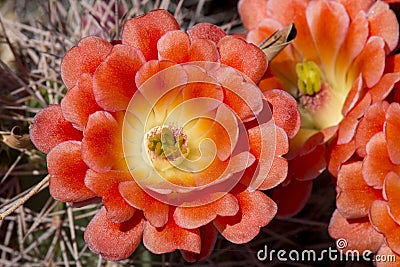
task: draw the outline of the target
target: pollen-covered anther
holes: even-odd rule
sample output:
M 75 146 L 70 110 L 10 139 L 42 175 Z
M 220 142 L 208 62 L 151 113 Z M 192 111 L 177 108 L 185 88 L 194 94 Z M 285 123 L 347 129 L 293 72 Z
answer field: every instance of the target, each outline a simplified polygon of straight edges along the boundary
M 173 126 L 156 126 L 147 133 L 145 141 L 148 149 L 148 155 L 153 164 L 156 168 L 161 162 L 164 167 L 166 162 L 170 162 L 174 165 L 178 164 L 184 160 L 188 154 L 187 137 L 183 130 Z

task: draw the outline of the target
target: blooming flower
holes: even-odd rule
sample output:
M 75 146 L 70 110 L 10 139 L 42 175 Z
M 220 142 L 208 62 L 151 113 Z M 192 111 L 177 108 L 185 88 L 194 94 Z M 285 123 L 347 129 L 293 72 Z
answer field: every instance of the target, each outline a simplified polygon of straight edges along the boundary
M 239 10 L 244 25 L 248 31 L 247 41 L 257 44 L 277 30 L 293 22 L 297 29 L 297 36 L 291 45 L 287 48 L 272 61 L 268 72 L 259 83 L 260 89 L 282 88 L 296 97 L 302 118 L 301 130 L 291 141 L 288 155 L 289 163 L 289 179 L 274 191 L 274 198 L 278 203 L 280 216 L 290 216 L 296 214 L 304 205 L 311 191 L 311 180 L 316 177 L 326 168 L 327 142 L 338 132 L 338 141 L 338 145 L 350 142 L 344 135 L 354 129 L 362 111 L 356 108 L 367 91 L 388 92 L 399 79 L 398 74 L 384 74 L 385 61 L 389 53 L 398 46 L 399 28 L 396 16 L 383 1 L 347 1 L 331 0 L 309 1 L 298 0 L 294 1 L 284 0 L 240 0 Z M 374 102 L 382 100 L 386 95 L 375 94 Z M 286 199 L 288 192 L 295 195 L 296 201 Z M 336 131 L 340 123 L 342 129 Z
M 276 204 L 262 191 L 273 188 L 287 177 L 287 161 L 281 156 L 288 152 L 288 135 L 296 135 L 300 119 L 294 98 L 280 90 L 271 90 L 263 94 L 255 84 L 261 79 L 267 69 L 267 59 L 259 48 L 240 39 L 227 35 L 219 27 L 209 24 L 198 24 L 186 32 L 180 31 L 176 20 L 165 10 L 157 10 L 128 21 L 124 26 L 121 41 L 108 42 L 98 37 L 85 37 L 64 56 L 61 68 L 62 78 L 68 90 L 60 105 L 51 105 L 37 114 L 30 132 L 31 138 L 38 149 L 47 154 L 48 171 L 51 175 L 49 187 L 51 194 L 57 201 L 83 203 L 101 197 L 103 206 L 90 222 L 85 232 L 85 239 L 90 249 L 107 259 L 116 260 L 127 258 L 142 240 L 145 247 L 157 254 L 170 252 L 179 249 L 186 260 L 193 261 L 205 258 L 211 253 L 218 233 L 233 243 L 246 243 L 257 235 L 261 227 L 267 225 L 277 212 Z M 289 105 L 279 104 L 282 100 Z
M 375 252 L 379 255 L 395 255 L 398 263 L 400 256 L 400 243 L 399 239 L 400 229 L 399 215 L 400 211 L 399 202 L 400 178 L 400 147 L 398 143 L 400 120 L 400 104 L 396 102 L 379 101 L 368 107 L 357 128 L 354 139 L 357 149 L 351 159 L 342 164 L 338 172 L 337 188 L 338 192 L 337 199 L 337 210 L 332 217 L 329 228 L 330 235 L 335 238 L 345 238 L 349 240 L 347 249 L 368 250 Z M 378 266 L 386 266 L 383 262 Z

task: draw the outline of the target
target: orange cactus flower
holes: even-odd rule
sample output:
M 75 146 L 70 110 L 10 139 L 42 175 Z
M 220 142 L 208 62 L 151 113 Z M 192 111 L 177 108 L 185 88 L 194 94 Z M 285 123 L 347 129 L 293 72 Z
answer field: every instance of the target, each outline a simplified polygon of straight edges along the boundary
M 51 105 L 37 114 L 30 131 L 31 139 L 38 149 L 46 153 L 50 180 L 50 193 L 56 200 L 78 204 L 101 198 L 103 206 L 87 226 L 84 237 L 90 249 L 109 260 L 119 260 L 129 257 L 141 241 L 153 253 L 166 253 L 179 249 L 186 260 L 194 261 L 206 258 L 212 251 L 218 232 L 232 243 L 246 243 L 255 237 L 263 226 L 267 225 L 277 212 L 277 205 L 262 191 L 275 187 L 287 177 L 287 161 L 281 156 L 288 152 L 288 137 L 297 134 L 300 118 L 294 98 L 282 90 L 270 90 L 263 95 L 256 85 L 265 73 L 268 62 L 262 50 L 246 41 L 228 35 L 218 27 L 210 24 L 198 24 L 186 32 L 180 31 L 177 22 L 166 10 L 157 10 L 127 21 L 122 32 L 122 40 L 110 43 L 98 37 L 85 37 L 64 56 L 61 67 L 62 78 L 68 90 L 60 105 Z M 282 101 L 289 104 L 284 110 Z
M 296 214 L 304 205 L 311 191 L 312 180 L 326 169 L 328 152 L 326 144 L 338 131 L 338 124 L 342 128 L 339 132 L 339 144 L 348 143 L 343 134 L 354 129 L 362 111 L 355 109 L 368 90 L 388 93 L 400 78 L 400 74 L 388 74 L 384 72 L 386 59 L 389 53 L 397 47 L 399 35 L 399 27 L 395 14 L 385 2 L 372 0 L 364 1 L 350 1 L 328 0 L 313 1 L 295 0 L 240 0 L 239 11 L 245 27 L 248 31 L 246 40 L 257 45 L 277 30 L 294 23 L 297 29 L 297 35 L 294 41 L 270 63 L 269 70 L 260 82 L 259 87 L 265 91 L 275 88 L 281 88 L 290 93 L 297 99 L 302 119 L 301 128 L 296 136 L 290 141 L 290 150 L 287 156 L 289 160 L 289 179 L 274 191 L 274 197 L 280 207 L 278 215 L 289 216 Z M 387 96 L 383 94 L 376 94 L 373 103 L 381 100 Z M 286 196 L 295 193 L 296 201 L 288 200 Z M 347 125 L 342 122 L 352 113 L 351 119 L 358 115 L 356 120 L 346 119 Z M 341 154 L 345 153 L 347 147 L 341 147 Z M 290 185 L 290 178 L 294 178 L 294 185 Z
M 350 240 L 348 249 L 369 250 L 384 255 L 394 255 L 400 261 L 400 208 L 399 204 L 400 176 L 400 146 L 398 141 L 400 125 L 400 104 L 396 102 L 389 103 L 384 100 L 373 104 L 367 108 L 356 130 L 354 140 L 356 150 L 349 160 L 343 163 L 338 171 L 337 186 L 338 193 L 337 198 L 337 210 L 330 221 L 329 232 L 333 238 L 343 238 Z M 365 238 L 366 234 L 370 238 Z M 382 262 L 380 266 L 385 266 Z

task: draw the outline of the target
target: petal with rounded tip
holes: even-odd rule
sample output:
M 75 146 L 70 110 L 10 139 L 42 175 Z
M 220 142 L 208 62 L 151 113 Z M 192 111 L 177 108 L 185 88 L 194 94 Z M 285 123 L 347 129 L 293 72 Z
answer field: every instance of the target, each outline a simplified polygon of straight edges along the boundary
M 119 160 L 123 158 L 121 142 L 121 128 L 117 121 L 110 113 L 103 111 L 97 111 L 89 116 L 88 122 L 84 131 L 84 137 L 82 141 L 82 157 L 86 164 L 92 169 L 98 172 L 107 172 L 112 168 L 118 166 Z
M 187 62 L 189 58 L 189 52 L 190 42 L 187 33 L 177 30 L 175 31 L 170 31 L 166 33 L 158 40 L 157 44 L 158 56 L 160 60 L 170 60 L 174 62 L 180 63 Z
M 234 216 L 238 212 L 239 208 L 238 201 L 232 194 L 228 193 L 219 199 L 213 202 L 204 205 L 193 207 L 176 207 L 174 214 L 174 219 L 177 225 L 184 228 L 191 229 L 197 228 L 205 225 L 214 220 L 218 216 Z
M 263 94 L 267 100 L 272 106 L 274 120 L 276 125 L 285 130 L 288 138 L 293 138 L 297 133 L 299 131 L 301 122 L 300 113 L 297 107 L 297 103 L 295 99 L 288 93 L 282 90 L 277 89 L 274 89 L 263 92 Z
M 238 244 L 246 243 L 253 239 L 260 232 L 260 228 L 268 224 L 274 217 L 277 211 L 277 205 L 270 198 L 260 191 L 249 192 L 246 190 L 235 195 L 240 205 L 240 211 L 234 216 L 225 217 L 219 216 L 214 220 L 214 224 L 218 231 L 228 240 L 233 243 Z
M 93 91 L 97 104 L 108 111 L 114 112 L 126 109 L 132 97 L 136 90 L 135 79 L 136 71 L 144 64 L 145 59 L 142 53 L 139 49 L 125 45 L 115 45 L 111 52 L 101 65 L 99 66 L 94 75 L 93 82 Z
M 400 146 L 399 142 L 400 138 L 400 104 L 396 103 L 392 103 L 389 107 L 386 114 L 386 118 L 385 133 L 387 144 L 388 153 L 391 161 L 395 164 L 400 165 Z
M 367 16 L 366 12 L 359 12 L 354 19 L 351 20 L 346 36 L 343 43 L 340 48 L 337 58 L 336 63 L 336 69 L 337 77 L 346 77 L 346 74 L 350 65 L 356 56 L 358 56 L 362 50 L 365 46 L 367 39 L 369 35 L 369 30 Z
M 266 56 L 262 50 L 253 44 L 248 44 L 245 40 L 241 39 L 231 36 L 226 36 L 220 40 L 217 46 L 219 50 L 221 58 L 221 63 L 232 67 L 242 72 L 248 76 L 254 83 L 258 83 L 263 76 L 268 66 L 268 62 Z
M 347 79 L 355 79 L 361 72 L 365 82 L 368 87 L 371 87 L 378 83 L 382 76 L 385 66 L 385 59 L 384 42 L 382 38 L 377 36 L 370 36 L 364 48 L 361 53 L 357 56 L 349 70 Z
M 348 219 L 364 217 L 368 216 L 369 209 L 373 201 L 380 199 L 382 199 L 382 191 L 371 187 L 366 184 L 362 176 L 362 161 L 357 161 L 342 166 L 339 172 L 337 181 L 338 193 L 336 203 L 337 208 L 341 215 Z
M 97 68 L 110 52 L 112 48 L 112 44 L 98 37 L 90 36 L 85 38 L 81 39 L 77 46 L 75 46 L 68 51 L 62 60 L 61 65 L 61 75 L 64 82 L 69 89 L 73 87 L 79 79 L 83 73 L 87 73 L 93 75 Z
M 171 211 L 167 224 L 161 228 L 157 228 L 152 225 L 147 221 L 144 228 L 143 237 L 143 242 L 144 246 L 152 252 L 158 254 L 166 253 L 171 252 L 177 249 L 183 250 L 194 253 L 199 254 L 201 251 L 201 246 L 200 229 L 185 229 L 180 227 L 175 223 Z
M 169 206 L 168 205 L 157 200 L 152 197 L 144 191 L 133 181 L 128 181 L 119 183 L 119 191 L 123 198 L 132 206 L 143 211 L 145 218 L 155 227 L 163 227 L 167 223 L 168 219 Z
M 94 171 L 89 169 L 86 174 L 85 181 L 85 185 L 99 196 L 102 197 L 102 202 L 106 209 L 106 214 L 107 218 L 113 222 L 120 223 L 130 219 L 135 213 L 136 209 L 129 205 L 122 197 L 118 189 L 119 183 L 126 181 L 130 181 L 133 179 L 128 171 L 112 171 L 105 173 L 98 173 Z
M 332 152 L 328 153 L 329 157 L 329 162 L 328 169 L 331 174 L 335 177 L 337 177 L 342 164 L 351 158 L 355 151 L 355 142 L 354 140 L 348 143 L 341 145 L 336 144 L 336 140 L 332 141 L 332 146 L 331 151 Z
M 209 40 L 217 44 L 226 34 L 222 29 L 215 25 L 207 23 L 199 23 L 195 25 L 190 29 L 187 32 L 192 42 L 198 39 L 204 39 Z
M 372 103 L 373 103 L 384 100 L 392 91 L 392 90 L 395 85 L 400 79 L 400 75 L 399 71 L 394 73 L 390 73 L 384 74 L 376 85 L 372 87 L 369 91 L 372 97 Z
M 366 156 L 364 160 L 362 173 L 365 180 L 368 185 L 377 188 L 383 188 L 384 181 L 386 176 L 389 172 L 393 171 L 400 174 L 400 165 L 396 165 L 391 162 L 388 153 L 387 148 L 387 144 L 384 133 L 380 132 L 373 136 L 368 143 L 366 147 Z
M 215 43 L 209 40 L 205 39 L 196 39 L 191 41 L 191 45 L 189 49 L 189 61 L 200 61 L 215 62 L 219 62 L 220 58 L 219 53 L 217 49 L 217 47 Z
M 80 202 L 95 197 L 95 193 L 85 186 L 84 179 L 88 167 L 83 161 L 81 157 L 81 142 L 75 141 L 67 141 L 58 145 L 51 150 L 47 156 L 47 166 L 49 173 L 51 176 L 49 184 L 50 193 L 56 200 L 64 202 Z
M 30 137 L 33 143 L 38 149 L 44 153 L 48 153 L 57 145 L 65 141 L 72 140 L 82 140 L 82 132 L 81 132 L 74 128 L 72 124 L 63 117 L 62 112 L 60 105 L 50 105 L 42 110 L 34 117 L 33 124 L 30 129 Z
M 374 229 L 371 224 L 367 217 L 362 218 L 354 220 L 348 220 L 341 215 L 336 209 L 332 216 L 329 224 L 328 231 L 331 237 L 335 239 L 343 239 L 348 243 L 344 251 L 349 250 L 368 251 L 376 252 L 382 244 L 383 240 L 383 236 Z
M 244 26 L 247 30 L 249 30 L 256 27 L 259 22 L 264 18 L 267 17 L 267 1 L 261 0 L 241 0 L 238 4 L 238 10 Z
M 61 102 L 61 106 L 62 112 L 64 117 L 74 125 L 74 127 L 82 131 L 86 125 L 89 115 L 101 109 L 97 104 L 94 97 L 93 90 L 93 84 L 92 77 L 88 74 L 82 74 L 81 78 L 80 78 L 75 86 L 69 90 Z
M 359 122 L 354 140 L 355 140 L 356 149 L 359 156 L 364 157 L 366 156 L 366 146 L 370 139 L 377 133 L 382 131 L 385 121 L 385 117 L 386 111 L 388 107 L 388 102 L 379 102 L 373 104 L 367 109 L 363 118 Z
M 179 30 L 179 25 L 175 19 L 168 11 L 164 10 L 153 10 L 146 14 L 129 20 L 125 24 L 122 33 L 122 43 L 131 46 L 135 47 L 141 50 L 144 55 L 146 60 L 157 59 L 158 54 L 157 47 L 157 42 L 166 32 L 175 30 Z
M 387 175 L 385 180 L 384 195 L 385 195 L 388 202 L 389 208 L 389 212 L 393 220 L 395 220 L 399 225 L 400 223 L 400 193 L 399 195 L 400 189 L 400 176 L 392 172 Z
M 289 25 L 290 23 L 294 23 L 296 27 L 297 31 L 297 35 L 294 40 L 293 44 L 297 49 L 295 50 L 301 51 L 304 58 L 317 63 L 317 55 L 315 45 L 307 22 L 306 11 L 307 6 L 310 1 L 298 0 L 269 0 L 267 4 L 267 12 L 270 18 L 272 18 L 278 21 L 283 25 Z
M 307 7 L 305 16 L 307 20 L 313 40 L 315 44 L 316 50 L 321 60 L 321 62 L 324 66 L 325 74 L 330 78 L 334 78 L 335 72 L 334 66 L 339 50 L 345 39 L 349 27 L 350 19 L 343 5 L 335 1 L 310 1 Z M 329 34 L 325 33 L 329 32 Z
M 128 258 L 134 251 L 140 243 L 142 238 L 144 223 L 143 217 L 139 214 L 138 214 L 127 221 L 122 223 L 117 223 L 110 221 L 107 217 L 105 208 L 102 208 L 92 219 L 86 228 L 84 235 L 85 240 L 91 250 L 96 253 L 101 254 L 104 259 L 116 261 Z
M 381 1 L 376 1 L 374 5 L 371 8 L 368 13 L 368 18 L 370 30 L 370 35 L 382 36 L 384 39 L 388 47 L 387 52 L 388 53 L 394 49 L 395 49 L 398 44 L 399 34 L 399 25 L 395 14 L 388 4 Z
M 393 220 L 389 214 L 389 210 L 388 203 L 384 201 L 378 200 L 372 204 L 370 212 L 370 219 L 372 224 L 379 232 L 383 234 L 388 245 L 394 252 L 400 254 L 400 225 Z

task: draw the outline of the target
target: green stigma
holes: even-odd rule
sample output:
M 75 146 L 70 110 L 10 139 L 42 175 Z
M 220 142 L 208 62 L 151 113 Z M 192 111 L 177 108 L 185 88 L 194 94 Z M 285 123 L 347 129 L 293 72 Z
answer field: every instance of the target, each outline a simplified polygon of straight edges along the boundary
M 185 143 L 185 137 L 183 133 L 176 130 L 174 131 L 168 127 L 158 128 L 152 135 L 148 137 L 148 149 L 154 153 L 154 155 L 159 157 L 162 159 L 174 160 L 178 158 L 187 153 L 187 147 Z
M 312 61 L 308 61 L 304 60 L 302 63 L 298 63 L 296 66 L 296 71 L 298 78 L 298 87 L 300 92 L 304 95 L 313 95 L 317 93 L 321 90 L 321 72 L 318 66 Z

